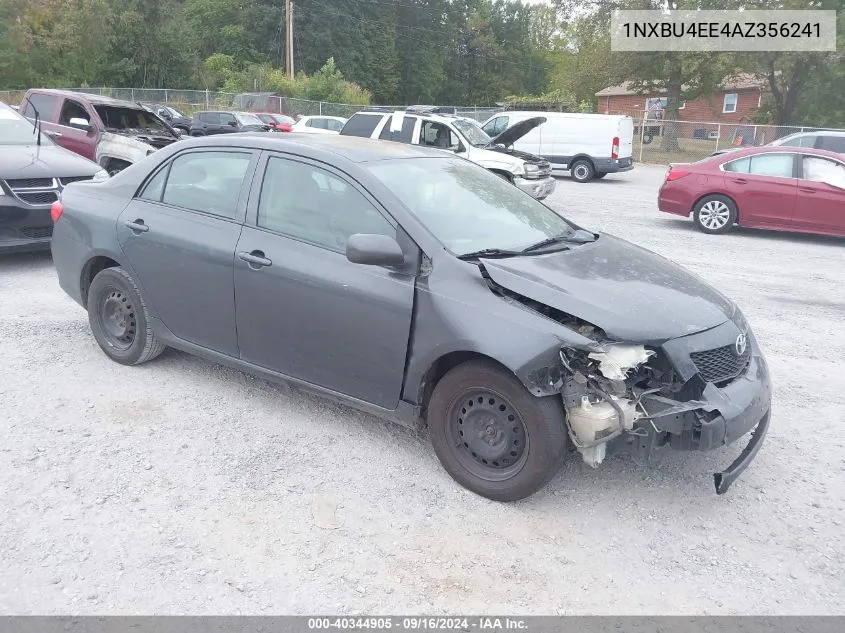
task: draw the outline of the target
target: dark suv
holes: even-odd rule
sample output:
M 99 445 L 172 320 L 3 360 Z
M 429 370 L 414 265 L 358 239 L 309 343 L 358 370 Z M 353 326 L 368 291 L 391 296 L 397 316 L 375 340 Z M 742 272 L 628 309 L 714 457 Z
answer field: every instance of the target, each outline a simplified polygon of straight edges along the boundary
M 173 107 L 165 104 L 158 104 L 146 103 L 142 105 L 158 115 L 161 118 L 169 123 L 174 128 L 180 130 L 185 133 L 189 133 L 192 120 L 191 118 Z
M 195 113 L 191 122 L 190 131 L 190 136 L 199 136 L 254 131 L 270 131 L 271 127 L 259 119 L 255 114 L 235 111 L 201 111 Z

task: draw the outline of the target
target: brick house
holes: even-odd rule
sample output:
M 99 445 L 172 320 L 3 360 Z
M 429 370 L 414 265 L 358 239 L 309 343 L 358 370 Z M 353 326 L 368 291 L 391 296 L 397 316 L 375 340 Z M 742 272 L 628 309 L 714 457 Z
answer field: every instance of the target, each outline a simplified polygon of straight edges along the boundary
M 740 74 L 722 81 L 722 86 L 719 90 L 682 103 L 679 112 L 679 120 L 688 121 L 734 124 L 749 123 L 761 105 L 768 91 L 765 79 L 749 74 Z M 606 88 L 597 93 L 599 113 L 628 115 L 635 119 L 663 119 L 666 98 L 664 94 L 639 94 L 632 89 L 629 81 L 622 84 Z

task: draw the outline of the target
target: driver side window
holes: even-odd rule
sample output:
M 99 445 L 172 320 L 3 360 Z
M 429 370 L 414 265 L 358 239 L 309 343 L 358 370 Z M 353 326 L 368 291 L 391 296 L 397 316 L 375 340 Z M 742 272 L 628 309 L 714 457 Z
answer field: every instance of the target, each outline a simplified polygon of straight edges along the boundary
M 74 118 L 79 118 L 90 122 L 90 116 L 82 105 L 75 101 L 67 99 L 64 104 L 61 111 L 59 121 L 59 125 L 70 126 L 70 120 Z
M 459 140 L 456 134 L 447 126 L 437 122 L 431 121 L 423 121 L 421 127 L 419 144 L 440 149 L 458 148 Z
M 363 195 L 349 183 L 331 172 L 309 164 L 272 156 L 267 163 L 259 201 L 257 224 L 261 227 L 316 246 L 341 253 L 345 252 L 346 242 L 351 235 L 361 233 L 395 236 L 397 230 Z

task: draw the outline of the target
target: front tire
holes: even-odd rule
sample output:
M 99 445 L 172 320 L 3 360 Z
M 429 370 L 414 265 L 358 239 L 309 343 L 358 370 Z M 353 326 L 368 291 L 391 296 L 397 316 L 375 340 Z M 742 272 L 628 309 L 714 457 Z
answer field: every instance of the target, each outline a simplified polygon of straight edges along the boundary
M 437 384 L 428 405 L 427 419 L 433 446 L 442 466 L 462 486 L 484 497 L 498 501 L 515 501 L 529 496 L 544 486 L 559 470 L 566 447 L 564 412 L 559 398 L 548 397 L 540 398 L 531 395 L 515 377 L 489 362 L 471 361 L 452 368 Z
M 151 327 L 149 314 L 136 283 L 127 271 L 119 267 L 103 269 L 94 278 L 89 289 L 87 305 L 90 327 L 96 341 L 107 356 L 116 362 L 126 365 L 136 365 L 153 359 L 162 353 L 166 347 L 155 337 Z
M 595 175 L 595 170 L 593 165 L 590 161 L 583 159 L 579 159 L 572 164 L 570 168 L 572 179 L 580 183 L 586 183 L 593 179 Z
M 737 219 L 737 209 L 734 201 L 724 195 L 713 194 L 703 198 L 695 205 L 693 217 L 696 227 L 701 231 L 708 234 L 724 234 L 731 230 Z

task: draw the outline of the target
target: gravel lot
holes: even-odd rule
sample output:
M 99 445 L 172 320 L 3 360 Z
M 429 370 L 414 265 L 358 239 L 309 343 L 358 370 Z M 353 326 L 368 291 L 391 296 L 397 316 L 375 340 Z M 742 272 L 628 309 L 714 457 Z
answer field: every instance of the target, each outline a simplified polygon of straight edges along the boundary
M 646 246 L 698 272 L 739 302 L 767 353 L 775 384 L 773 424 L 761 454 L 726 496 L 716 497 L 710 475 L 738 455 L 739 445 L 707 454 L 666 453 L 646 468 L 616 456 L 594 472 L 574 457 L 544 491 L 525 501 L 508 505 L 489 502 L 459 488 L 442 470 L 426 438 L 340 406 L 173 351 L 142 367 L 128 368 L 110 362 L 91 338 L 85 313 L 59 290 L 49 255 L 0 256 L 0 561 L 0 614 L 356 613 L 675 614 L 845 614 L 845 326 L 845 243 L 841 240 L 746 231 L 714 238 L 694 231 L 691 222 L 658 213 L 654 202 L 664 168 L 642 167 L 583 186 L 563 178 L 550 202 L 570 218 Z

